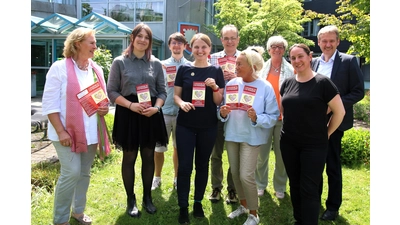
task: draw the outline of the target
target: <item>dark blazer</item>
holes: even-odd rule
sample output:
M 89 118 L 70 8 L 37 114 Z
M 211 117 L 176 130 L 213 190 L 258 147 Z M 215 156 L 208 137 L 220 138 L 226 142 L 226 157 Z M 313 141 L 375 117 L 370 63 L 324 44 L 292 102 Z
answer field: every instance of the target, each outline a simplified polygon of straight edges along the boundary
M 364 98 L 364 81 L 362 72 L 358 64 L 357 60 L 354 56 L 342 53 L 337 50 L 332 69 L 331 79 L 338 89 L 346 111 L 343 121 L 337 130 L 345 131 L 353 127 L 353 105 L 358 102 Z M 313 58 L 311 67 L 315 71 L 317 71 L 319 64 L 319 58 Z

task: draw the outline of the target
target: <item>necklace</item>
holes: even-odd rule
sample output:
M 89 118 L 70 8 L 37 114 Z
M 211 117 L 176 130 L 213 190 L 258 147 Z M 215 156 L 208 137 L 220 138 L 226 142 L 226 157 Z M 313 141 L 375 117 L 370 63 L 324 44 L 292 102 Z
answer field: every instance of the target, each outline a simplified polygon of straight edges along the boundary
M 89 63 L 85 63 L 87 64 L 83 66 L 81 66 L 77 63 L 78 68 L 81 70 L 86 71 L 88 68 Z
M 276 68 L 276 67 L 272 65 L 272 62 L 271 65 L 276 73 L 280 72 L 279 71 L 279 68 Z

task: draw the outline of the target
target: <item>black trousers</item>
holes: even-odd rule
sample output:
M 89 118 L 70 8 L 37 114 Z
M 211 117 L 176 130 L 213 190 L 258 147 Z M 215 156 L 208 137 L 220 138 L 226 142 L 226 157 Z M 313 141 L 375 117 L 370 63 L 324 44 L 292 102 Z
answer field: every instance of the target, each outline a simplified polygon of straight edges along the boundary
M 303 225 L 318 225 L 319 214 L 321 202 L 321 198 L 319 192 L 319 188 L 324 168 L 328 150 L 327 144 L 318 144 L 312 143 L 302 144 L 286 138 L 282 134 L 280 142 L 281 152 L 283 160 L 289 180 L 290 192 L 293 209 L 293 215 L 297 222 Z
M 327 209 L 333 211 L 339 211 L 342 201 L 342 168 L 340 156 L 342 151 L 341 145 L 341 141 L 344 134 L 344 131 L 336 130 L 330 137 L 329 142 L 328 153 L 326 161 L 326 172 L 328 179 L 328 194 L 327 199 L 325 203 Z M 323 188 L 323 177 L 321 180 L 319 192 L 321 197 Z
M 194 163 L 195 172 L 194 185 L 194 201 L 200 201 L 203 199 L 208 180 L 209 165 L 210 157 L 217 135 L 217 126 L 210 128 L 193 128 L 187 127 L 177 124 L 176 129 L 176 139 L 178 158 L 178 166 L 177 187 L 178 203 L 179 207 L 184 208 L 189 207 L 189 194 L 191 187 L 191 177 L 193 169 L 193 161 Z

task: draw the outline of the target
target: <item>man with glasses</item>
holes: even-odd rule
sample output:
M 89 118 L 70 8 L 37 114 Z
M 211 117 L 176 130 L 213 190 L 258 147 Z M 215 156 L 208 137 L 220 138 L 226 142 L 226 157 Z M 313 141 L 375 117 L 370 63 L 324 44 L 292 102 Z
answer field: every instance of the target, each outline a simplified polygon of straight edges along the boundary
M 165 80 L 166 81 L 167 97 L 162 109 L 169 139 L 172 133 L 172 142 L 174 151 L 173 153 L 174 175 L 173 188 L 176 189 L 177 172 L 178 166 L 178 161 L 175 135 L 176 123 L 176 119 L 177 113 L 179 108 L 175 105 L 173 97 L 174 95 L 174 86 L 175 76 L 177 71 L 180 66 L 189 62 L 183 55 L 184 49 L 186 48 L 187 42 L 184 36 L 179 32 L 177 32 L 170 35 L 168 41 L 168 45 L 171 52 L 171 57 L 165 60 L 161 61 L 163 68 Z M 161 186 L 161 174 L 164 163 L 164 154 L 167 150 L 167 146 L 156 146 L 155 151 L 154 157 L 155 167 L 155 173 L 151 189 L 154 190 Z
M 218 123 L 218 132 L 217 137 L 211 156 L 211 181 L 213 190 L 211 195 L 209 196 L 209 200 L 214 203 L 219 201 L 221 197 L 221 191 L 223 187 L 222 183 L 223 181 L 223 167 L 222 156 L 224 148 L 225 139 L 224 134 L 224 123 L 219 120 Z M 238 29 L 233 25 L 229 24 L 224 26 L 221 30 L 221 41 L 224 48 L 222 51 L 215 53 L 210 56 L 210 63 L 214 65 L 219 65 L 218 58 L 232 56 L 236 58 L 239 54 L 241 52 L 237 50 L 240 38 L 238 33 Z M 230 167 L 227 172 L 227 186 L 228 194 L 226 198 L 226 203 L 237 203 L 238 200 L 230 169 Z M 236 77 L 235 72 L 223 70 L 225 82 L 226 82 Z M 220 104 L 223 105 L 224 101 Z

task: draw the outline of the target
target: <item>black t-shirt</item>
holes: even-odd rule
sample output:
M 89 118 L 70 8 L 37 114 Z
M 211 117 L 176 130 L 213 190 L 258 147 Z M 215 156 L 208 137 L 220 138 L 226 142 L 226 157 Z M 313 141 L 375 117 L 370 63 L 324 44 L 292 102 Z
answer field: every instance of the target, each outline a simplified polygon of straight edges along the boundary
M 283 125 L 281 135 L 299 143 L 323 144 L 328 142 L 327 126 L 328 120 L 327 114 L 328 102 L 332 100 L 339 92 L 337 88 L 329 78 L 320 74 L 316 74 L 312 79 L 306 82 L 300 82 L 296 81 L 296 76 L 290 77 L 283 82 L 280 89 L 280 93 L 282 97 L 283 115 Z
M 204 81 L 208 78 L 214 78 L 216 83 L 220 88 L 225 88 L 225 84 L 223 76 L 223 72 L 220 66 L 211 66 L 200 68 L 195 67 L 190 64 L 187 64 L 180 66 L 177 72 L 175 81 L 174 85 L 182 87 L 181 99 L 186 102 L 192 102 L 193 81 Z M 217 125 L 218 120 L 217 115 L 217 106 L 213 100 L 213 91 L 210 87 L 206 87 L 205 96 L 205 103 L 204 107 L 198 107 L 194 110 L 190 110 L 189 112 L 185 112 L 179 108 L 177 119 L 177 124 L 189 127 L 198 128 L 209 128 Z

